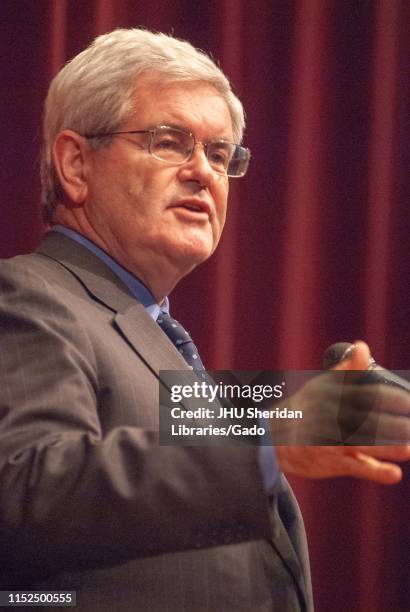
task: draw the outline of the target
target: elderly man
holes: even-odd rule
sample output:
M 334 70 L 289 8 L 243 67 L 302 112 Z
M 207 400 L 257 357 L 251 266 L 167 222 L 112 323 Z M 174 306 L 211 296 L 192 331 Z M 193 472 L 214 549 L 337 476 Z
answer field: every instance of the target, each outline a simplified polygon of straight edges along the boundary
M 307 550 L 300 512 L 281 470 L 314 477 L 349 474 L 390 483 L 400 479 L 400 467 L 379 459 L 408 459 L 407 447 L 356 449 L 277 447 L 276 457 L 271 447 L 209 447 L 161 446 L 158 442 L 158 386 L 163 385 L 159 370 L 188 370 L 199 358 L 189 338 L 185 357 L 169 329 L 182 330 L 169 314 L 168 295 L 181 278 L 214 253 L 225 223 L 229 178 L 245 175 L 250 152 L 240 144 L 244 125 L 243 111 L 225 76 L 205 54 L 174 38 L 141 30 L 118 30 L 98 38 L 60 71 L 51 84 L 45 107 L 43 167 L 44 217 L 53 227 L 35 253 L 3 262 L 1 271 L 0 322 L 1 413 L 0 428 L 0 544 L 2 552 L 1 589 L 41 591 L 77 591 L 77 608 L 86 611 L 281 611 L 312 610 Z M 367 367 L 368 347 L 358 344 L 354 355 L 343 367 Z M 385 390 L 385 400 L 408 410 L 410 401 L 399 391 Z M 303 394 L 294 400 L 306 406 L 310 400 Z M 408 428 L 396 440 L 404 444 L 408 439 Z M 320 403 L 320 391 L 314 391 L 314 404 Z M 396 414 L 397 423 L 402 427 L 405 419 Z

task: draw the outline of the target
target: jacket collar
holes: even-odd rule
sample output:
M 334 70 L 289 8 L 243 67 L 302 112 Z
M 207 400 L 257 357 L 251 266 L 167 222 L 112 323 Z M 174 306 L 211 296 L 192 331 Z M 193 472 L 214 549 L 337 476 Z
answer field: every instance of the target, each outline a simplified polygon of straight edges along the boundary
M 36 252 L 55 261 L 71 273 L 86 290 L 92 299 L 104 305 L 114 313 L 114 324 L 118 332 L 122 334 L 157 377 L 160 370 L 186 370 L 191 372 L 189 367 L 170 340 L 146 312 L 143 306 L 129 291 L 125 284 L 94 254 L 85 247 L 75 242 L 66 236 L 52 232 L 48 232 Z

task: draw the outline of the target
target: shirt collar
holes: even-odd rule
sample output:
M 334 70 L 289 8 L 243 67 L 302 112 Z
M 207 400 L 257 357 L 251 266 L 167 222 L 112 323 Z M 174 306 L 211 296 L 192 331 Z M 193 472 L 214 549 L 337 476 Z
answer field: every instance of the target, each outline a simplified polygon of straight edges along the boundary
M 126 285 L 130 292 L 143 306 L 152 319 L 156 321 L 161 311 L 169 314 L 169 302 L 168 297 L 165 297 L 161 305 L 157 303 L 148 288 L 138 279 L 116 261 L 102 249 L 85 237 L 74 230 L 57 224 L 51 230 L 65 235 L 83 246 L 93 253 L 111 269 L 121 280 Z

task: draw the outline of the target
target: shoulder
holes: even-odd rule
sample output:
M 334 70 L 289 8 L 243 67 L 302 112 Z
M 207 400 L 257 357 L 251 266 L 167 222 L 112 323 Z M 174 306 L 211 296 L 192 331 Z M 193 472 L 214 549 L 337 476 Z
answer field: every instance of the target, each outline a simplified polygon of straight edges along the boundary
M 67 270 L 57 261 L 51 258 L 36 252 L 16 256 L 9 259 L 0 259 L 0 279 L 5 282 L 7 281 L 13 284 L 17 284 L 23 282 L 28 283 L 42 281 L 46 282 L 47 280 L 57 278 L 61 279 L 68 275 Z M 2 291 L 5 287 L 2 283 L 1 287 Z
M 39 253 L 32 253 L 25 255 L 21 255 L 5 260 L 0 260 L 0 302 L 10 299 L 19 301 L 25 297 L 40 295 L 58 300 L 58 296 L 67 291 L 72 294 L 84 295 L 84 289 L 72 273 L 58 261 Z
M 30 364 L 47 362 L 50 355 L 77 354 L 87 355 L 92 363 L 94 358 L 82 312 L 90 319 L 96 314 L 87 312 L 88 300 L 79 297 L 79 293 L 85 294 L 84 290 L 71 274 L 56 260 L 34 253 L 0 261 L 0 354 L 2 362 L 12 362 L 24 353 L 25 359 L 29 358 Z
M 84 289 L 71 273 L 57 261 L 37 253 L 33 253 L 0 261 L 0 323 L 1 333 L 10 333 L 29 328 L 37 331 L 66 329 L 68 327 L 73 330 L 77 328 L 76 337 L 83 326 L 78 327 L 81 312 L 88 309 L 83 305 L 89 300 Z

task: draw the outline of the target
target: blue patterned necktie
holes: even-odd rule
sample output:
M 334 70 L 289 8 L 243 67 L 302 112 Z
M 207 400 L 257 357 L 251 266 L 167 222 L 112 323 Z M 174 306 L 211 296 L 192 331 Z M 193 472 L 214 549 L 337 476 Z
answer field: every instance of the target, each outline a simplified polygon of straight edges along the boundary
M 162 310 L 159 316 L 157 322 L 161 328 L 166 334 L 185 360 L 191 366 L 193 370 L 205 370 L 204 366 L 199 356 L 198 351 L 189 334 L 180 323 Z

